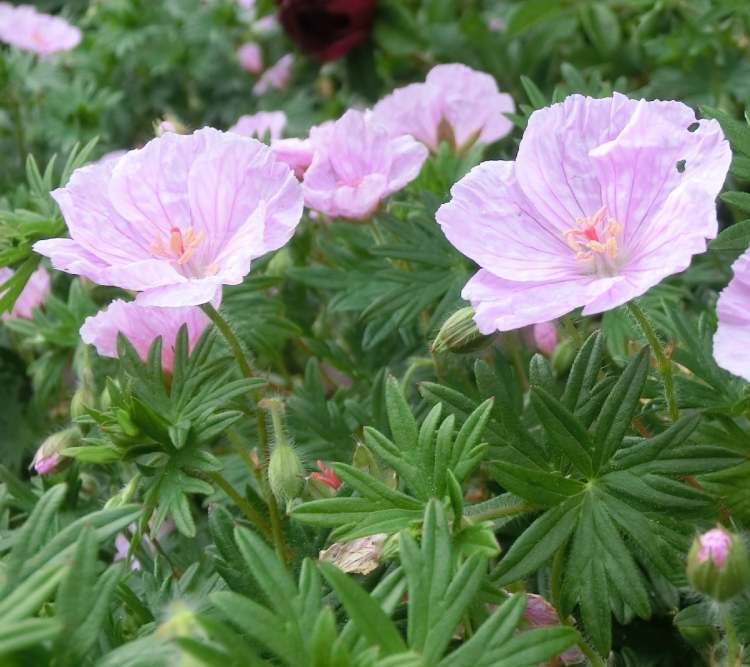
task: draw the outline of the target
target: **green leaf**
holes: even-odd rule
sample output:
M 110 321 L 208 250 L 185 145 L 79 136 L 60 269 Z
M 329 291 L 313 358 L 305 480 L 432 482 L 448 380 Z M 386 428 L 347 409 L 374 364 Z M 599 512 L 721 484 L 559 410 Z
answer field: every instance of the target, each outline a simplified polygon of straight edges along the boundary
M 46 641 L 54 639 L 63 628 L 57 620 L 48 618 L 30 618 L 19 621 L 0 624 L 0 656 L 4 656 L 23 649 L 32 647 Z
M 744 252 L 750 245 L 750 220 L 744 220 L 730 226 L 722 231 L 709 245 L 710 249 L 716 251 Z
M 648 372 L 650 355 L 650 347 L 644 347 L 627 365 L 605 402 L 597 419 L 594 438 L 596 444 L 593 459 L 594 469 L 599 470 L 610 458 L 620 445 L 630 425 L 631 420 L 638 406 Z
M 524 578 L 541 567 L 569 537 L 576 525 L 582 497 L 573 497 L 543 514 L 534 521 L 513 544 L 494 572 L 495 583 L 501 586 Z
M 561 476 L 562 475 L 532 469 L 501 461 L 492 461 L 487 465 L 490 473 L 501 485 L 509 491 L 537 505 L 552 507 L 586 490 L 584 484 L 579 481 Z
M 575 465 L 584 476 L 590 476 L 593 471 L 590 452 L 592 447 L 588 434 L 575 416 L 566 408 L 564 404 L 540 387 L 533 387 L 530 394 L 531 402 L 534 407 L 551 444 L 556 450 Z
M 407 648 L 401 636 L 391 620 L 373 598 L 346 575 L 331 564 L 326 562 L 320 562 L 318 566 L 324 576 L 345 608 L 349 616 L 359 631 L 371 645 L 380 647 L 383 655 L 387 656 L 405 652 Z
M 736 208 L 746 212 L 750 212 L 750 193 L 742 192 L 726 192 L 721 195 L 722 201 Z
M 550 21 L 559 17 L 563 12 L 563 5 L 557 0 L 528 0 L 517 5 L 515 10 L 509 19 L 506 30 L 509 37 L 517 35 L 533 26 L 542 22 Z M 545 101 L 539 108 L 547 105 Z

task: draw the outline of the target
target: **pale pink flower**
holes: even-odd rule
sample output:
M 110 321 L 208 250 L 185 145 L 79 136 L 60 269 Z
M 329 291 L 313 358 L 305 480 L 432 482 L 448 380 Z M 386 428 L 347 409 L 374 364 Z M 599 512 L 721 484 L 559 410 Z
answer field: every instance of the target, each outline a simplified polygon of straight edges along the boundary
M 495 79 L 487 73 L 474 70 L 462 64 L 448 64 L 435 66 L 428 74 L 425 82 L 407 85 L 394 91 L 375 105 L 373 112 L 381 124 L 385 125 L 393 136 L 410 134 L 435 152 L 442 140 L 448 141 L 456 150 L 465 149 L 476 141 L 491 143 L 509 134 L 513 123 L 503 114 L 514 111 L 515 107 L 512 97 L 505 93 L 500 93 Z
M 732 538 L 728 532 L 721 528 L 714 528 L 698 536 L 700 547 L 697 557 L 698 561 L 702 563 L 711 560 L 716 566 L 720 568 L 724 565 L 731 546 Z
M 162 367 L 168 371 L 172 370 L 174 362 L 174 348 L 178 332 L 183 324 L 187 326 L 188 344 L 190 351 L 210 322 L 199 306 L 173 308 L 141 306 L 135 302 L 127 302 L 118 299 L 114 301 L 104 310 L 93 316 L 87 318 L 80 330 L 81 337 L 84 342 L 95 346 L 100 356 L 117 357 L 117 337 L 120 332 L 129 340 L 144 361 L 147 357 L 149 348 L 157 337 L 162 336 Z
M 282 111 L 275 111 L 269 112 L 261 111 L 251 115 L 244 115 L 239 118 L 235 125 L 231 127 L 228 131 L 245 136 L 258 138 L 262 141 L 267 132 L 270 136 L 271 141 L 275 141 L 281 138 L 282 133 L 287 121 L 287 115 Z
M 242 68 L 253 74 L 259 74 L 263 69 L 263 55 L 261 46 L 254 42 L 247 42 L 240 46 L 237 52 L 237 57 Z
M 541 628 L 545 627 L 556 626 L 560 624 L 559 615 L 555 609 L 544 597 L 534 594 L 527 594 L 527 603 L 524 613 L 524 619 L 534 628 Z M 578 647 L 574 646 L 563 653 L 559 656 L 563 664 L 577 664 L 583 662 L 584 656 Z
M 319 151 L 325 150 L 330 130 L 334 126 L 334 121 L 326 121 L 318 125 L 312 127 L 309 132 L 309 137 L 304 139 L 294 138 L 282 139 L 272 142 L 271 148 L 277 158 L 289 166 L 294 172 L 297 179 L 302 179 L 305 172 L 310 165 L 314 156 L 316 146 Z
M 539 351 L 545 355 L 550 356 L 554 353 L 557 345 L 557 330 L 553 321 L 538 323 L 533 325 L 533 337 L 535 345 Z
M 42 306 L 46 297 L 50 291 L 50 280 L 49 275 L 45 268 L 40 266 L 30 277 L 27 283 L 19 296 L 10 312 L 2 313 L 2 319 L 5 320 L 11 318 L 24 318 L 28 319 L 32 318 L 34 309 Z M 12 269 L 5 267 L 0 269 L 0 286 L 12 277 L 14 273 Z
M 237 0 L 238 5 L 242 8 L 246 10 L 250 10 L 254 8 L 256 0 Z
M 427 149 L 409 136 L 391 138 L 386 130 L 365 112 L 349 110 L 337 121 L 331 125 L 311 131 L 311 138 L 316 154 L 304 177 L 303 188 L 306 205 L 329 216 L 360 220 L 370 217 L 384 198 L 405 186 L 417 177 L 428 154 Z
M 253 88 L 253 94 L 261 96 L 271 89 L 284 89 L 290 83 L 294 61 L 294 56 L 291 54 L 286 54 L 280 58 L 277 62 L 266 70 L 258 80 Z
M 732 373 L 750 381 L 750 338 L 748 334 L 750 330 L 750 248 L 734 262 L 732 267 L 734 276 L 727 286 L 720 294 L 717 305 L 718 326 L 713 341 L 713 355 L 718 365 Z
M 692 110 L 680 102 L 634 101 L 617 94 L 602 100 L 575 95 L 531 115 L 515 161 L 482 162 L 452 188 L 452 200 L 438 210 L 437 219 L 451 243 L 481 266 L 479 272 L 467 283 L 461 295 L 474 305 L 479 330 L 486 334 L 555 319 L 581 305 L 586 316 L 617 307 L 638 296 L 667 276 L 686 269 L 693 255 L 706 250 L 706 240 L 717 235 L 716 198 L 728 170 L 732 153 L 716 120 L 696 120 Z
M 291 238 L 302 214 L 301 188 L 288 167 L 275 159 L 267 146 L 253 139 L 205 128 L 190 135 L 167 133 L 121 158 L 85 166 L 74 173 L 67 186 L 52 192 L 62 211 L 72 238 L 59 238 L 36 242 L 34 250 L 51 258 L 55 268 L 86 277 L 99 284 L 142 292 L 136 299 L 142 305 L 177 307 L 204 303 L 218 299 L 223 284 L 239 284 L 250 269 L 251 260 L 281 247 Z
M 277 160 L 286 163 L 293 171 L 297 179 L 301 179 L 312 161 L 314 153 L 311 141 L 309 139 L 289 138 L 272 141 L 271 148 Z
M 81 41 L 81 31 L 76 27 L 71 25 L 62 18 L 38 12 L 33 6 L 27 5 L 12 7 L 5 5 L 0 11 L 0 40 L 23 50 L 30 51 L 44 56 L 72 49 Z

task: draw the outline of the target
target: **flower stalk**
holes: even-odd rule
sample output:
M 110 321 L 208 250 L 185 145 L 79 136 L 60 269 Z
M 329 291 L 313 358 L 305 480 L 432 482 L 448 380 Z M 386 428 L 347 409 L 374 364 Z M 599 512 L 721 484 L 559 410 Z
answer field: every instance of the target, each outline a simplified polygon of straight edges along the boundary
M 662 377 L 664 387 L 664 391 L 670 418 L 674 423 L 679 417 L 679 409 L 677 405 L 674 388 L 671 364 L 670 360 L 666 355 L 657 335 L 646 316 L 635 301 L 629 301 L 627 305 L 628 309 L 636 320 L 651 347 L 656 358 L 658 370 Z

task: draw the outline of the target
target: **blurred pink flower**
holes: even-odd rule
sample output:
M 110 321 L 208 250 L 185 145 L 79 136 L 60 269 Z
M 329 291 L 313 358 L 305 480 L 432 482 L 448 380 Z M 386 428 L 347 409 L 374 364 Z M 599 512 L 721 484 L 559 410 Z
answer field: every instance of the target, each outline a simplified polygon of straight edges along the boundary
M 260 45 L 254 42 L 248 42 L 240 46 L 237 52 L 238 59 L 242 68 L 251 73 L 258 74 L 263 70 L 263 54 Z
M 718 326 L 713 341 L 713 355 L 718 365 L 732 373 L 750 381 L 750 350 L 748 332 L 750 332 L 750 248 L 734 262 L 732 267 L 734 276 L 727 286 L 720 294 L 717 305 Z
M 403 187 L 417 177 L 428 154 L 427 149 L 409 136 L 391 138 L 385 128 L 378 124 L 370 114 L 350 109 L 336 123 L 311 130 L 311 139 L 315 152 L 314 158 L 304 177 L 303 188 L 306 205 L 329 216 L 360 220 L 370 217 L 384 198 Z
M 720 568 L 724 565 L 731 546 L 732 537 L 728 532 L 721 528 L 714 528 L 700 535 L 698 539 L 701 545 L 697 556 L 698 561 L 702 563 L 711 560 L 716 566 Z
M 294 56 L 291 54 L 286 54 L 280 58 L 277 62 L 266 70 L 258 80 L 253 88 L 253 94 L 261 96 L 271 89 L 283 89 L 287 87 L 291 79 Z
M 94 345 L 101 356 L 117 357 L 117 337 L 120 332 L 130 341 L 143 360 L 147 358 L 149 347 L 157 337 L 162 336 L 162 367 L 168 371 L 172 370 L 174 362 L 174 347 L 179 329 L 183 324 L 187 325 L 188 345 L 191 350 L 209 323 L 209 319 L 198 306 L 175 308 L 149 307 L 118 299 L 114 301 L 104 310 L 93 316 L 87 318 L 80 330 L 81 338 L 85 343 Z
M 555 609 L 544 597 L 534 594 L 527 594 L 527 604 L 524 613 L 524 619 L 534 628 L 540 628 L 560 625 L 559 615 Z M 578 647 L 574 646 L 563 653 L 559 656 L 563 664 L 578 664 L 584 661 L 584 656 Z
M 722 186 L 731 160 L 731 151 L 716 120 L 697 121 L 692 110 L 680 102 L 634 101 L 618 94 L 602 100 L 575 95 L 531 115 L 515 162 L 498 161 L 482 163 L 451 188 L 452 200 L 439 209 L 436 216 L 451 244 L 481 266 L 479 272 L 467 283 L 461 295 L 475 306 L 478 329 L 485 334 L 552 320 L 582 305 L 585 316 L 615 308 L 638 296 L 667 276 L 685 270 L 694 254 L 705 251 L 707 240 L 717 235 L 716 197 Z
M 261 35 L 266 35 L 276 30 L 279 24 L 275 12 L 264 16 L 256 20 L 253 25 L 254 30 Z
M 503 115 L 516 109 L 511 95 L 499 92 L 495 79 L 487 73 L 474 70 L 462 64 L 437 65 L 429 72 L 424 83 L 411 84 L 395 90 L 375 105 L 373 112 L 378 120 L 394 136 L 409 134 L 426 145 L 434 152 L 443 140 L 447 141 L 457 150 L 465 149 L 476 141 L 491 143 L 509 134 L 513 124 Z
M 281 138 L 282 133 L 287 121 L 286 114 L 282 111 L 277 111 L 267 112 L 261 111 L 251 115 L 244 115 L 240 117 L 235 125 L 231 127 L 227 131 L 249 137 L 254 137 L 262 140 L 268 131 L 271 141 L 275 141 Z
M 257 0 L 237 0 L 237 4 L 244 9 L 249 10 L 253 9 L 255 5 L 256 1 Z
M 67 186 L 52 192 L 62 211 L 72 238 L 57 238 L 36 242 L 34 250 L 51 258 L 55 268 L 85 276 L 97 283 L 143 292 L 136 297 L 139 304 L 175 307 L 206 303 L 219 297 L 223 284 L 239 284 L 250 269 L 251 260 L 283 246 L 292 236 L 302 214 L 302 192 L 289 167 L 276 160 L 268 147 L 253 139 L 205 128 L 190 135 L 167 133 L 119 159 L 87 165 L 74 173 Z
M 557 345 L 557 332 L 554 321 L 537 323 L 533 325 L 533 337 L 535 345 L 540 352 L 547 356 L 551 356 L 554 352 Z
M 22 5 L 13 7 L 4 3 L 0 10 L 0 40 L 26 51 L 30 51 L 44 56 L 72 49 L 81 41 L 81 30 L 59 17 L 38 12 L 32 5 Z
M 272 141 L 271 148 L 277 160 L 285 163 L 291 168 L 298 179 L 301 179 L 312 161 L 313 157 L 313 150 L 312 145 L 309 139 L 289 138 Z
M 50 291 L 50 280 L 49 275 L 45 268 L 40 266 L 30 277 L 26 285 L 19 296 L 10 312 L 2 313 L 2 319 L 5 320 L 11 318 L 23 318 L 30 319 L 33 315 L 33 310 L 42 306 L 46 297 Z M 12 269 L 5 267 L 0 269 L 0 286 L 13 276 L 14 272 Z

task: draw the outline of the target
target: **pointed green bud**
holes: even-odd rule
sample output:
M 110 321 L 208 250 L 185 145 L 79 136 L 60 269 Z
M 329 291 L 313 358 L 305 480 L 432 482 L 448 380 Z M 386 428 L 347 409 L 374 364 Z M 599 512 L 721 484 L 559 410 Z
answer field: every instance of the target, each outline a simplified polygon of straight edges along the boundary
M 712 617 L 710 604 L 706 602 L 691 605 L 679 611 L 674 617 L 673 622 L 683 638 L 693 646 L 698 649 L 714 645 L 719 640 L 719 634 L 715 625 L 715 621 Z
M 281 277 L 285 276 L 288 268 L 292 267 L 294 263 L 290 249 L 287 247 L 283 247 L 277 251 L 268 263 L 266 270 L 266 274 L 270 276 Z
M 458 310 L 446 320 L 440 329 L 432 344 L 432 352 L 441 353 L 448 351 L 455 353 L 465 353 L 477 350 L 485 345 L 492 339 L 493 335 L 487 336 L 480 333 L 474 320 L 474 311 L 472 307 L 468 306 Z
M 51 435 L 44 441 L 35 454 L 32 464 L 35 471 L 41 475 L 56 473 L 63 469 L 72 460 L 62 455 L 62 451 L 67 448 L 77 446 L 80 441 L 80 432 L 77 427 L 72 426 Z
M 277 498 L 288 503 L 300 493 L 304 484 L 304 469 L 299 457 L 287 438 L 283 424 L 283 402 L 276 397 L 262 400 L 262 407 L 270 411 L 274 436 L 274 447 L 270 457 L 268 472 L 268 480 L 272 491 Z
M 73 395 L 70 405 L 70 411 L 71 419 L 75 420 L 82 416 L 86 415 L 87 409 L 95 407 L 95 398 L 93 393 L 87 384 L 80 384 Z
M 575 357 L 577 352 L 575 342 L 571 339 L 565 338 L 556 347 L 551 358 L 552 368 L 558 376 L 564 374 L 571 366 Z
M 742 538 L 721 527 L 717 527 L 696 537 L 688 556 L 687 573 L 690 583 L 695 590 L 704 594 L 716 601 L 723 602 L 743 592 L 750 584 L 750 560 L 747 549 Z

